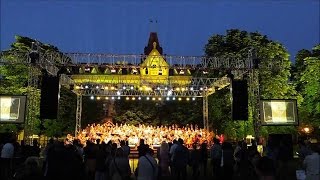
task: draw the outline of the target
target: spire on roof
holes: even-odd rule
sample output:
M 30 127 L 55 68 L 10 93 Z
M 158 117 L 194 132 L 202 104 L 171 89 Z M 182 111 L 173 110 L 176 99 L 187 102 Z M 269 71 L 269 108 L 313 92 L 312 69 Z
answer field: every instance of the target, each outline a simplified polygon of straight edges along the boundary
M 148 44 L 144 49 L 144 53 L 145 55 L 149 55 L 150 53 L 154 48 L 154 41 L 156 44 L 155 50 L 156 48 L 161 55 L 162 55 L 163 51 L 162 47 L 160 45 L 157 34 L 156 32 L 151 32 L 149 37 Z

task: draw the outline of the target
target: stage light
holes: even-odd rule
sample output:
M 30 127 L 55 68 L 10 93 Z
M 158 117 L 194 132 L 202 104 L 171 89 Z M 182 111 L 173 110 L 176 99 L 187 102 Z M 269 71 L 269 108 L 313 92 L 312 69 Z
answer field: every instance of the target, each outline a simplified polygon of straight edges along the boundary
M 210 88 L 207 90 L 212 91 L 213 91 L 213 88 Z
M 138 100 L 141 100 L 141 97 L 138 97 Z
M 99 86 L 96 86 L 96 89 L 99 89 Z
M 169 90 L 167 94 L 167 96 L 171 96 L 173 94 L 172 90 Z
M 184 71 L 182 70 L 180 70 L 179 74 L 182 75 L 184 74 Z
M 156 98 L 154 97 L 152 98 L 153 102 Z
M 203 91 L 203 88 L 201 86 L 200 91 Z
M 113 100 L 116 98 L 112 97 L 110 98 Z
M 175 100 L 177 98 L 173 97 L 172 100 Z
M 120 98 L 122 97 L 118 96 L 118 100 L 122 99 Z
M 133 90 L 134 88 L 135 87 L 131 86 L 130 89 Z
M 185 88 L 181 88 L 182 91 L 185 91 Z
M 189 101 L 190 99 L 191 98 L 187 97 L 186 100 Z
M 105 97 L 106 100 L 110 99 L 108 98 L 110 97 Z
M 166 90 L 169 88 L 165 87 L 165 91 Z
M 121 95 L 121 92 L 119 91 L 118 90 L 116 94 L 119 96 Z
M 208 71 L 203 71 L 203 74 L 208 74 Z
M 124 91 L 126 88 L 124 85 L 123 87 Z
M 193 97 L 192 99 L 194 102 L 195 98 L 195 97 Z
M 97 100 L 100 100 L 102 98 L 98 97 L 97 96 Z
M 179 86 L 177 89 L 176 87 L 176 91 L 179 91 L 180 90 Z
M 149 100 L 151 98 L 147 97 L 146 100 Z
M 111 69 L 111 73 L 116 73 L 116 70 L 115 69 Z
M 126 96 L 126 100 L 129 100 L 131 98 L 127 97 Z
M 169 101 L 170 99 L 171 98 L 167 97 L 166 100 Z
M 107 87 L 106 85 L 105 90 L 108 90 L 108 86 Z
M 132 100 L 135 100 L 135 97 L 132 97 Z
M 114 90 L 116 88 L 113 86 L 112 85 L 111 90 Z
M 80 89 L 80 86 L 75 86 L 75 89 Z
M 144 89 L 141 87 L 139 87 L 140 92 L 142 90 Z
M 190 90 L 193 91 L 193 87 L 191 87 Z
M 88 89 L 89 88 L 88 85 L 85 85 L 85 89 Z
M 179 97 L 178 100 L 181 101 L 182 99 L 183 98 Z
M 160 90 L 160 87 L 157 87 L 157 90 Z
M 94 96 L 91 96 L 90 99 L 93 100 L 94 98 Z
M 160 102 L 162 98 L 160 97 L 158 99 Z
M 188 87 L 186 87 L 185 90 L 188 90 Z

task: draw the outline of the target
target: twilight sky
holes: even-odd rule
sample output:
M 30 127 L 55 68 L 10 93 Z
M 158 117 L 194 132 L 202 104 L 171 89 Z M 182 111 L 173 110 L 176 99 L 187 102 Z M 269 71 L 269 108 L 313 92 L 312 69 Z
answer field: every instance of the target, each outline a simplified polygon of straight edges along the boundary
M 203 48 L 210 36 L 214 34 L 225 34 L 226 30 L 232 28 L 237 28 L 248 31 L 257 31 L 266 35 L 271 39 L 280 42 L 287 48 L 293 60 L 297 51 L 303 48 L 310 49 L 319 42 L 320 0 L 315 0 L 112 0 L 1 0 L 0 38 L 1 50 L 7 49 L 14 40 L 14 35 L 27 36 L 57 46 L 62 52 L 83 52 L 125 54 L 141 54 L 149 36 L 149 31 L 157 31 L 161 45 L 167 55 L 189 55 L 196 56 L 204 54 Z M 149 19 L 154 19 L 158 21 L 157 25 L 150 24 Z

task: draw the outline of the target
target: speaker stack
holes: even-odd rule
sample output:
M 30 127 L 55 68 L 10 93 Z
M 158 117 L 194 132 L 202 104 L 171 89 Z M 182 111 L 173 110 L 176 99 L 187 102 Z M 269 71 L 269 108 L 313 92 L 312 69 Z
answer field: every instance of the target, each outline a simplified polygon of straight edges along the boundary
M 57 76 L 51 76 L 46 74 L 42 76 L 41 89 L 40 111 L 40 119 L 56 119 L 57 117 L 58 111 L 59 93 L 60 89 L 59 84 L 59 77 Z
M 232 80 L 232 119 L 235 120 L 248 120 L 248 91 L 247 80 Z

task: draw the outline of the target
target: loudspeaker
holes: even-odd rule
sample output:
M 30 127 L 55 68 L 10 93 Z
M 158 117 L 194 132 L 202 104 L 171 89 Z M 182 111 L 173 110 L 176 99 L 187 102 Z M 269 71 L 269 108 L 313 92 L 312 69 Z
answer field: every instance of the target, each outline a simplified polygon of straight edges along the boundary
M 233 80 L 232 83 L 232 119 L 235 120 L 248 120 L 248 92 L 247 81 L 245 80 Z
M 56 119 L 57 117 L 58 110 L 59 92 L 60 91 L 59 84 L 59 77 L 55 76 L 44 75 L 42 78 L 41 89 L 40 111 L 40 119 Z

